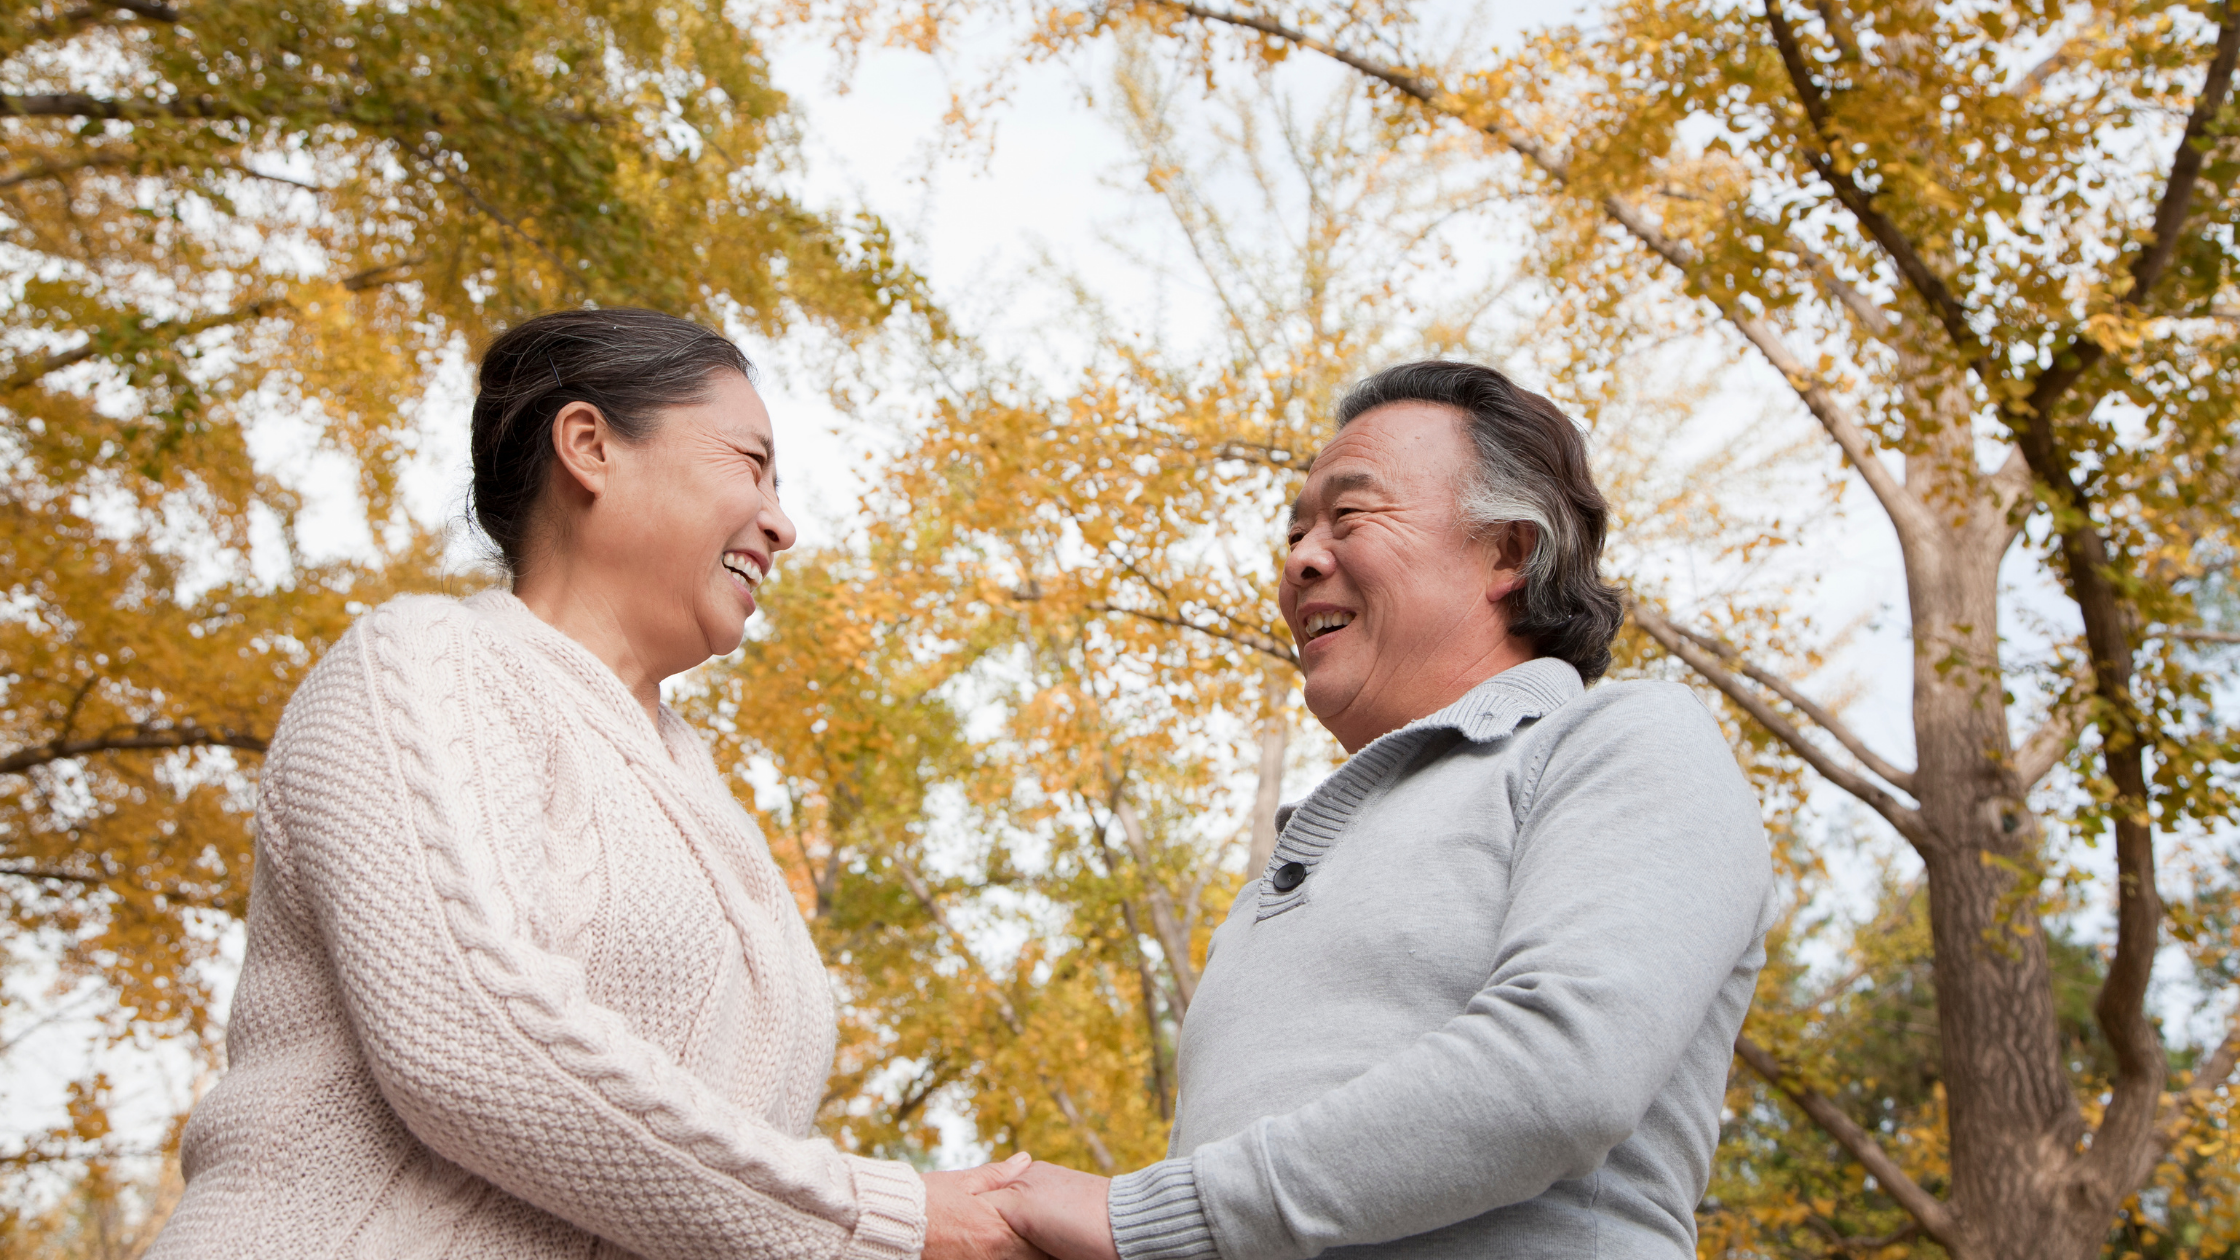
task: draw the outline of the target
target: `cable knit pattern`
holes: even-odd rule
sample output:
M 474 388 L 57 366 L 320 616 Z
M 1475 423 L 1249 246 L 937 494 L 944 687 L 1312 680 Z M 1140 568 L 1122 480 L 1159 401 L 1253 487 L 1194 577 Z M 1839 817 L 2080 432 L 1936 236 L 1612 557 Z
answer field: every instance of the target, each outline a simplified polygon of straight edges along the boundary
M 923 1182 L 905 1165 L 850 1156 L 809 1133 L 835 1048 L 830 984 L 782 874 L 691 731 L 664 708 L 657 732 L 610 670 L 503 592 L 467 599 L 399 598 L 364 618 L 308 677 L 285 712 L 263 775 L 245 965 L 228 1035 L 229 1073 L 197 1109 L 184 1138 L 187 1191 L 153 1256 L 830 1257 L 834 1260 L 912 1260 L 923 1244 Z

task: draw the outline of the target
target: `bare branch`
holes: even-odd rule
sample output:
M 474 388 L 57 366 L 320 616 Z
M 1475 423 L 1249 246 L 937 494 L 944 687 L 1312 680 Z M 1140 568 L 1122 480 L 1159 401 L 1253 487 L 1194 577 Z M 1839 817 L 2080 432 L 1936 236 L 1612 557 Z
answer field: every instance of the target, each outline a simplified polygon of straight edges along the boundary
M 2227 631 L 2192 628 L 2179 628 L 2154 631 L 2157 636 L 2183 641 L 2228 644 L 2240 643 L 2240 631 Z
M 1831 1100 L 1783 1069 L 1771 1054 L 1745 1035 L 1737 1036 L 1736 1053 L 1754 1072 L 1790 1100 L 1866 1169 L 1884 1189 L 1933 1239 L 1955 1254 L 1961 1254 L 1958 1222 L 1950 1207 L 1930 1194 L 1901 1169 L 1883 1148 Z
M 262 754 L 268 747 L 267 736 L 224 728 L 213 729 L 191 724 L 171 727 L 146 725 L 79 740 L 59 739 L 0 756 L 0 774 L 19 774 L 48 763 L 107 752 L 169 750 L 194 747 L 225 747 Z
M 963 934 L 953 924 L 920 875 L 909 862 L 897 855 L 893 859 L 894 868 L 907 890 L 985 983 L 996 1004 L 999 1017 L 1014 1036 L 1023 1040 L 1027 1035 L 1026 1026 L 1000 985 L 987 971 Z M 1069 1123 L 1083 1139 L 1101 1170 L 1109 1175 L 1117 1168 L 1116 1161 L 1100 1137 L 1088 1124 L 1085 1117 L 1064 1085 L 1045 1072 L 1037 1072 L 1038 1079 Z
M 1638 625 L 1737 704 L 1825 778 L 1877 811 L 1916 848 L 1928 849 L 1936 840 L 1919 810 L 1901 802 L 1859 772 L 1837 762 L 1705 650 L 1697 646 L 1654 609 L 1642 601 L 1628 597 L 1626 606 Z
M 1285 645 L 1266 636 L 1246 630 L 1228 630 L 1189 621 L 1169 615 L 1097 602 L 1088 605 L 1089 611 L 1129 616 L 1170 627 L 1194 631 L 1240 645 L 1296 667 L 1298 663 L 1295 653 Z
M 1876 1252 L 1918 1236 L 1923 1228 L 1918 1221 L 1910 1221 L 1898 1229 L 1879 1236 L 1855 1237 L 1842 1235 L 1834 1226 L 1816 1213 L 1805 1218 L 1807 1223 L 1824 1237 L 1831 1245 L 1848 1254 L 1858 1254 Z
M 1838 273 L 1830 260 L 1791 236 L 1788 241 L 1788 247 L 1806 267 L 1820 284 L 1844 307 L 1869 335 L 1878 338 L 1887 338 L 1895 329 L 1888 315 Z
M 2068 752 L 2083 729 L 2086 717 L 2080 706 L 2068 705 L 2048 716 L 2026 739 L 2013 757 L 2013 770 L 2024 791 L 2034 787 L 2046 777 Z
M 1125 779 L 1116 779 L 1112 792 L 1111 811 L 1120 824 L 1123 835 L 1141 873 L 1155 931 L 1175 981 L 1177 1016 L 1185 1015 L 1194 995 L 1198 976 L 1192 962 L 1188 935 L 1177 915 L 1171 897 L 1156 871 L 1148 838 L 1138 811 L 1125 795 Z
M 1875 753 L 1845 723 L 1798 691 L 1785 680 L 1753 664 L 1731 645 L 1720 639 L 1683 627 L 1674 626 L 1677 631 L 1698 645 L 1714 653 L 1745 676 L 1774 692 L 1811 721 L 1825 730 L 1857 758 L 1869 771 L 1909 794 L 1915 792 L 1913 772 L 1899 769 Z

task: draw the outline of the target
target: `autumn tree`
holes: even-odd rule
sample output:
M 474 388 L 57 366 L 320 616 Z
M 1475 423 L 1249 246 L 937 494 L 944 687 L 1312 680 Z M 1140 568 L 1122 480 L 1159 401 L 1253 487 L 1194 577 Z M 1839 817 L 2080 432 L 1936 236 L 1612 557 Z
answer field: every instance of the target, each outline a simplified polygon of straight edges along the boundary
M 2236 735 L 2217 691 L 2231 673 L 2197 596 L 2230 575 L 2235 553 L 2235 244 L 2240 156 L 2231 97 L 2240 15 L 2228 2 L 1931 5 L 1901 0 L 1621 1 L 1508 55 L 1472 59 L 1427 12 L 1405 5 L 1141 0 L 1111 7 L 1036 6 L 1032 48 L 1051 54 L 1108 31 L 1150 32 L 1183 65 L 1267 64 L 1297 53 L 1326 58 L 1379 94 L 1397 134 L 1470 135 L 1514 172 L 1513 194 L 1541 215 L 1540 274 L 1568 311 L 1572 370 L 1591 377 L 1640 331 L 1640 301 L 1663 294 L 1674 330 L 1748 350 L 1825 434 L 1827 457 L 1861 482 L 1902 552 L 1913 653 L 1911 750 L 1875 748 L 1710 608 L 1672 609 L 1649 587 L 1631 601 L 1637 626 L 1911 846 L 1924 871 L 1945 1174 L 1934 1189 L 1909 1172 L 1795 1045 L 1770 1040 L 1763 1020 L 1738 1044 L 1739 1057 L 1834 1142 L 1924 1236 L 1969 1260 L 2090 1256 L 2224 1088 L 2240 1049 L 2240 1028 L 2187 1068 L 2164 1043 L 2147 997 L 2165 931 L 2193 938 L 2199 916 L 2164 900 L 2175 847 L 2230 832 Z M 2111 849 L 2114 936 L 2090 1006 L 2106 1058 L 2067 1056 L 2052 923 L 2071 842 Z M 2055 591 L 2050 648 L 2029 649 L 2001 575 L 2041 574 Z M 1837 1236 L 1827 1246 L 1863 1249 L 1874 1238 Z
M 851 333 L 919 299 L 875 220 L 846 220 L 796 204 L 775 180 L 793 125 L 751 38 L 711 3 L 550 5 L 523 0 L 365 5 L 324 0 L 254 0 L 246 4 L 9 0 L 0 7 L 0 319 L 0 651 L 6 692 L 0 710 L 0 948 L 58 964 L 63 980 L 106 986 L 117 1002 L 109 1031 L 202 1036 L 213 1028 L 202 962 L 248 890 L 247 786 L 291 685 L 366 603 L 443 579 L 440 531 L 402 510 L 397 477 L 415 450 L 417 407 L 461 348 L 527 313 L 563 304 L 639 304 L 768 333 L 806 317 Z M 362 520 L 372 540 L 344 560 L 303 541 L 304 484 L 268 447 L 290 435 L 348 469 L 338 519 Z M 0 1153 L 10 1171 L 111 1150 L 97 1082 L 64 1126 Z
M 1176 1096 L 1174 1037 L 1193 997 L 1211 930 L 1262 862 L 1286 762 L 1312 775 L 1337 753 L 1298 713 L 1296 656 L 1275 603 L 1284 508 L 1324 439 L 1337 393 L 1384 360 L 1442 352 L 1509 358 L 1508 340 L 1537 317 L 1498 256 L 1459 257 L 1449 234 L 1490 191 L 1464 140 L 1421 134 L 1396 147 L 1360 89 L 1309 106 L 1245 81 L 1201 111 L 1195 90 L 1133 45 L 1103 101 L 1131 148 L 1134 178 L 1173 248 L 1166 278 L 1210 297 L 1203 321 L 1174 328 L 1071 284 L 1088 361 L 1052 380 L 965 338 L 919 347 L 924 391 L 895 424 L 902 446 L 874 479 L 861 548 L 786 558 L 767 590 L 766 621 L 736 660 L 706 671 L 692 704 L 723 737 L 722 759 L 762 785 L 765 825 L 843 985 L 843 1050 L 825 1121 L 843 1142 L 922 1159 L 939 1143 L 928 1115 L 945 1109 L 991 1146 L 1110 1173 L 1137 1168 L 1163 1154 Z M 1704 462 L 1656 470 L 1659 425 L 1684 413 L 1685 388 L 1652 399 L 1609 397 L 1598 450 L 1606 479 L 1642 520 L 1637 542 L 1670 525 L 1699 542 L 1749 533 L 1694 488 L 1761 471 L 1723 450 Z M 1794 760 L 1767 740 L 1753 761 L 1778 813 L 1795 806 Z M 1624 668 L 1660 668 L 1636 642 Z

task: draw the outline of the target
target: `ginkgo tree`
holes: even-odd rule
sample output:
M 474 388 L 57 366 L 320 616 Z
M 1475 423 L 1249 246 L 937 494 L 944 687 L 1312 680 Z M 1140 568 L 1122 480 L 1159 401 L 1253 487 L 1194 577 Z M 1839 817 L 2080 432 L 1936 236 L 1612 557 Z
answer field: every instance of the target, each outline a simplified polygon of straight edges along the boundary
M 1169 279 L 1209 298 L 1203 327 L 1139 333 L 1141 313 L 1090 298 L 1076 314 L 1090 358 L 1054 381 L 964 339 L 923 346 L 930 396 L 898 421 L 897 446 L 867 495 L 862 546 L 784 559 L 766 595 L 767 622 L 736 660 L 706 671 L 691 702 L 744 781 L 759 781 L 774 853 L 788 865 L 845 994 L 841 1070 L 828 1097 L 827 1126 L 858 1148 L 924 1159 L 942 1143 L 934 1113 L 947 1112 L 990 1147 L 1109 1173 L 1138 1168 L 1162 1155 L 1176 1099 L 1175 1035 L 1192 1002 L 1211 930 L 1265 858 L 1286 765 L 1315 776 L 1337 753 L 1298 712 L 1296 656 L 1274 601 L 1286 506 L 1323 441 L 1336 395 L 1379 362 L 1441 352 L 1530 361 L 1514 346 L 1536 319 L 1499 254 L 1459 259 L 1446 235 L 1489 195 L 1465 142 L 1424 135 L 1395 147 L 1365 93 L 1350 89 L 1317 107 L 1245 82 L 1202 111 L 1185 105 L 1196 92 L 1136 46 L 1103 101 L 1129 144 L 1140 189 L 1175 246 Z M 1740 539 L 1702 489 L 1752 475 L 1726 452 L 1659 473 L 1659 426 L 1685 413 L 1664 399 L 1598 399 L 1598 458 L 1644 549 L 1661 528 Z M 1778 820 L 1795 810 L 1798 765 L 1767 740 L 1748 757 Z M 1622 669 L 1660 669 L 1635 637 Z
M 714 3 L 573 5 L 514 0 L 363 5 L 342 0 L 259 0 L 246 4 L 8 0 L 0 6 L 0 451 L 0 869 L 0 948 L 111 993 L 110 1031 L 201 1038 L 213 1028 L 203 961 L 247 893 L 247 784 L 293 682 L 360 609 L 391 591 L 446 581 L 439 532 L 402 511 L 397 480 L 420 438 L 418 407 L 455 353 L 515 318 L 560 304 L 636 304 L 766 333 L 812 319 L 848 335 L 922 300 L 875 220 L 813 211 L 784 193 L 780 174 L 794 126 L 751 37 Z M 337 519 L 364 521 L 372 542 L 342 561 L 305 545 L 303 485 L 270 453 L 277 426 L 348 470 Z M 6 1170 L 110 1151 L 99 1082 L 87 1082 L 67 1124 L 0 1150 Z
M 2201 946 L 2206 916 L 2165 896 L 2184 845 L 2230 835 L 2239 742 L 2228 711 L 2230 629 L 2208 624 L 2196 594 L 2233 575 L 2240 335 L 2240 116 L 2232 106 L 2240 11 L 2228 2 L 1930 5 L 1907 0 L 1618 0 L 1583 23 L 1474 60 L 1431 9 L 1395 2 L 1157 0 L 1084 7 L 1035 5 L 1031 51 L 1054 56 L 1113 31 L 1152 37 L 1179 65 L 1270 64 L 1295 54 L 1324 57 L 1379 94 L 1396 134 L 1467 134 L 1514 173 L 1510 192 L 1540 213 L 1539 272 L 1567 314 L 1574 371 L 1593 376 L 1632 338 L 1680 333 L 1746 350 L 1813 423 L 1893 533 L 1906 570 L 1905 616 L 1913 647 L 1910 748 L 1876 748 L 1715 608 L 1671 609 L 1652 586 L 1633 592 L 1634 624 L 1909 845 L 1922 866 L 1936 1021 L 1937 1175 L 1926 1182 L 1844 1106 L 1820 1048 L 1780 1037 L 1787 1021 L 1759 1019 L 1738 1044 L 1738 1056 L 1845 1152 L 1868 1190 L 1897 1204 L 1915 1234 L 1969 1260 L 2090 1257 L 2202 1124 L 2216 1124 L 2240 1047 L 2240 1026 L 2189 1065 L 2165 1044 L 2148 999 L 2156 955 L 2169 934 Z M 2051 925 L 2070 908 L 2077 845 L 2105 845 L 2114 935 L 2090 1006 L 2106 1059 L 2067 1055 Z M 2040 575 L 2052 593 L 2028 607 L 2003 596 L 2012 574 Z M 1842 1251 L 1904 1242 L 1839 1232 L 1824 1244 Z M 917 19 L 898 28 L 920 45 L 939 44 L 943 28 Z M 1641 303 L 1661 294 L 1671 318 L 1645 330 Z

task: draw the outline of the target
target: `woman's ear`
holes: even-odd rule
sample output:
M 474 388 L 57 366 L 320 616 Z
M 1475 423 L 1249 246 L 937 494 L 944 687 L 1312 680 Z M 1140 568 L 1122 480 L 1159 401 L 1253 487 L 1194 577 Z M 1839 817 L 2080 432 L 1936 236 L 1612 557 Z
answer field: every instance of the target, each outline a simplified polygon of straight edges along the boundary
M 571 484 L 594 499 L 604 493 L 613 472 L 614 433 L 598 408 L 587 402 L 578 400 L 567 403 L 556 416 L 552 425 L 552 439 L 563 484 Z

